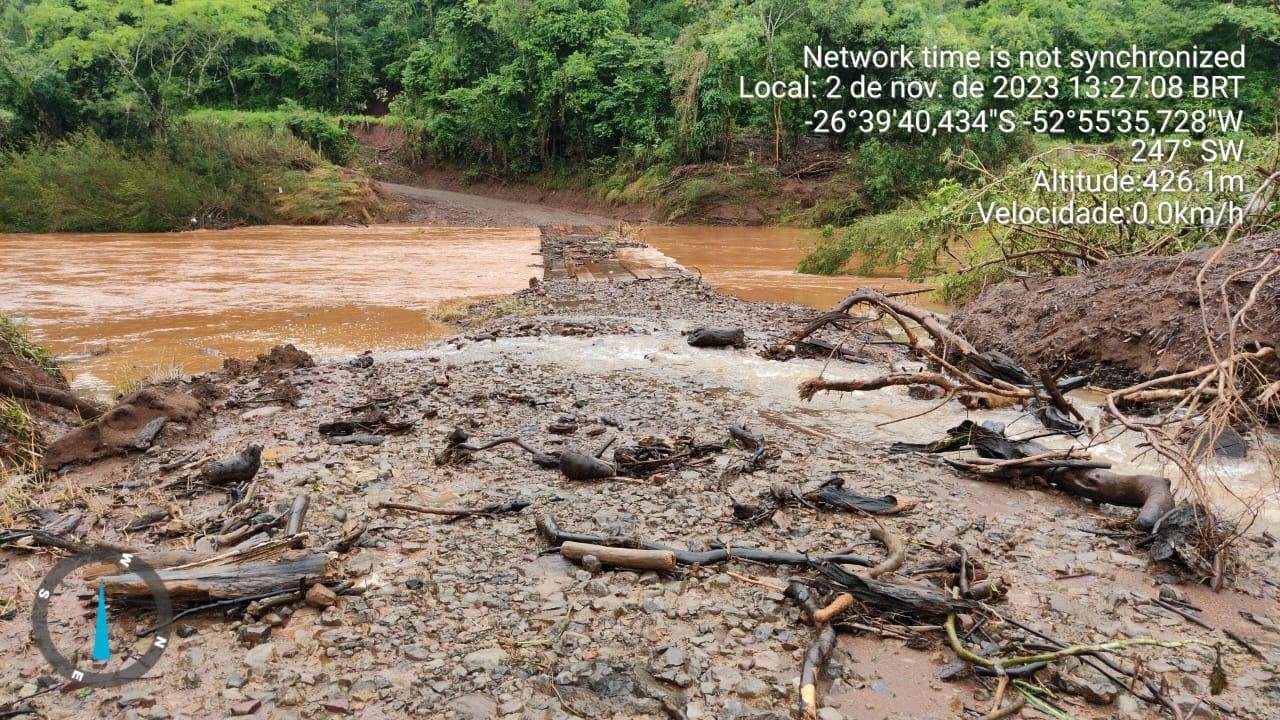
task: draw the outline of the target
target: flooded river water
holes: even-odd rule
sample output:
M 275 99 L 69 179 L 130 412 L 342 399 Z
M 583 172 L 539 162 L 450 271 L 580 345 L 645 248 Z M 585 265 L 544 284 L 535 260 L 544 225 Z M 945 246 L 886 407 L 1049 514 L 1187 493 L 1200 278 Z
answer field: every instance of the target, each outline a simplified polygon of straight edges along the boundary
M 291 342 L 322 357 L 413 347 L 448 333 L 450 328 L 429 319 L 429 310 L 441 301 L 514 292 L 541 273 L 538 232 L 535 228 L 372 227 L 261 227 L 166 234 L 84 234 L 0 235 L 3 282 L 0 286 L 0 313 L 23 316 L 36 337 L 59 355 L 76 389 L 100 395 L 147 375 L 210 370 L 220 366 L 225 356 L 252 357 L 278 343 Z M 793 270 L 818 233 L 793 228 L 645 227 L 638 236 L 672 261 L 701 274 L 720 291 L 746 299 L 796 302 L 826 309 L 863 283 L 890 291 L 927 287 L 893 277 L 863 278 L 799 275 Z
M 219 367 L 224 356 L 252 357 L 278 343 L 291 342 L 324 356 L 416 346 L 447 333 L 450 328 L 428 320 L 426 311 L 444 300 L 517 291 L 541 271 L 538 230 L 531 228 L 483 229 L 397 226 L 370 227 L 264 227 L 168 234 L 109 234 L 0 235 L 0 313 L 22 316 L 35 336 L 61 357 L 76 389 L 100 393 L 140 375 L 167 371 L 197 372 Z
M 873 277 L 808 275 L 796 273 L 794 269 L 821 235 L 818 230 L 780 227 L 646 226 L 637 231 L 638 239 L 668 256 L 692 272 L 701 274 L 721 292 L 744 299 L 798 303 L 827 310 L 858 287 L 870 287 L 886 292 L 927 289 L 931 286 L 890 274 Z M 913 302 L 937 309 L 945 309 L 933 293 L 913 297 Z

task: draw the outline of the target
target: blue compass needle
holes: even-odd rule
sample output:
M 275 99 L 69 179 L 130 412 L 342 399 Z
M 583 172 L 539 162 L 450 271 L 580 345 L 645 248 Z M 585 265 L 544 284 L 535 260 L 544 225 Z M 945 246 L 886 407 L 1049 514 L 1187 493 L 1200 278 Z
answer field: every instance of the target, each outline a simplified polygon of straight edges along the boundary
M 109 637 L 108 632 L 104 583 L 100 580 L 92 660 L 96 662 L 104 662 L 110 659 Z

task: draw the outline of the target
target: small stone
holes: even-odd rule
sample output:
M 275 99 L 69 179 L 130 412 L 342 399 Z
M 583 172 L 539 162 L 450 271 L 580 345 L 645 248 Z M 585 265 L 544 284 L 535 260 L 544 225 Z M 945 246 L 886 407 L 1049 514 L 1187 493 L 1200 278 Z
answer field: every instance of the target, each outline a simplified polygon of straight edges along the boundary
M 1167 602 L 1171 602 L 1185 605 L 1189 603 L 1189 598 L 1186 593 L 1169 585 L 1162 585 L 1159 589 L 1159 599 Z
M 418 645 L 408 645 L 403 648 L 403 651 L 406 656 L 414 660 L 423 661 L 430 659 L 431 655 L 430 651 Z
M 347 715 L 351 714 L 351 709 L 349 701 L 345 698 L 339 697 L 335 697 L 324 701 L 322 705 L 324 709 L 332 713 Z
M 831 707 L 824 707 L 819 710 L 818 715 L 819 720 L 844 720 L 845 716 L 837 710 Z
M 241 642 L 255 645 L 262 642 L 268 638 L 273 627 L 265 622 L 242 626 L 239 637 Z
M 475 651 L 466 655 L 463 660 L 464 666 L 473 671 L 482 670 L 492 670 L 506 663 L 508 659 L 507 653 L 502 648 L 494 647 Z
M 667 649 L 662 658 L 663 661 L 667 667 L 679 667 L 685 665 L 688 659 L 686 651 L 682 648 L 672 646 Z
M 746 698 L 753 698 L 762 696 L 768 692 L 768 685 L 763 681 L 755 677 L 749 676 L 744 678 L 736 685 L 735 692 L 740 696 Z
M 117 702 L 122 707 L 150 707 L 155 704 L 155 699 L 148 689 L 137 687 L 125 689 L 122 693 Z
M 449 703 L 449 708 L 460 717 L 472 720 L 488 720 L 496 716 L 497 710 L 497 705 L 489 696 L 478 693 L 471 693 L 452 699 Z
M 254 647 L 245 653 L 244 661 L 254 672 L 261 673 L 266 669 L 267 664 L 275 658 L 275 653 L 276 649 L 274 643 L 264 643 Z
M 227 688 L 237 689 L 243 687 L 247 681 L 245 677 L 235 673 L 230 673 L 227 678 L 226 683 Z
M 327 608 L 336 604 L 337 600 L 337 596 L 335 592 L 322 584 L 316 583 L 309 588 L 306 594 L 305 599 L 306 603 L 314 607 L 321 608 Z
M 581 565 L 584 569 L 592 574 L 597 574 L 601 572 L 603 568 L 602 564 L 598 557 L 592 554 L 588 554 L 583 556 L 580 562 Z
M 595 597 L 604 597 L 611 594 L 609 587 L 603 580 L 597 579 L 593 579 L 587 583 L 585 588 L 587 593 Z
M 187 638 L 193 636 L 198 632 L 198 628 L 194 625 L 186 623 L 181 623 L 176 626 L 176 634 L 181 638 Z

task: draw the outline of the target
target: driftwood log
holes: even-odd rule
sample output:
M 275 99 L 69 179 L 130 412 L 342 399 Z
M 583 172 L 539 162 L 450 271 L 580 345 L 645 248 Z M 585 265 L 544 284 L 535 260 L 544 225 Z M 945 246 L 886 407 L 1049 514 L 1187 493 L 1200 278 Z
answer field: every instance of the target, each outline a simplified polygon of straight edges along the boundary
M 312 553 L 293 559 L 283 559 L 275 561 L 161 569 L 155 572 L 172 598 L 196 598 L 231 599 L 305 586 L 324 580 L 328 572 L 328 560 L 326 554 Z M 107 595 L 115 597 L 142 598 L 150 597 L 151 590 L 138 574 L 129 573 L 99 577 Z
M 565 542 L 560 547 L 561 555 L 567 559 L 580 563 L 588 554 L 594 556 L 603 564 L 622 568 L 651 570 L 669 570 L 676 566 L 675 554 L 671 551 L 624 548 L 575 542 Z
M 687 336 L 687 343 L 694 347 L 745 347 L 745 331 L 741 328 L 732 328 L 703 326 L 694 330 Z
M 736 545 L 698 552 L 680 549 L 656 542 L 631 538 L 589 535 L 562 531 L 548 514 L 537 517 L 536 525 L 545 540 L 552 546 L 559 546 L 566 542 L 573 542 L 614 547 L 672 552 L 677 565 L 698 565 L 703 566 L 722 563 L 732 559 L 737 559 L 765 564 L 807 566 L 815 559 L 834 563 L 865 566 L 872 566 L 876 562 L 866 557 L 849 554 L 833 554 L 813 556 L 802 553 L 773 551 Z
M 1173 509 L 1175 503 L 1169 480 L 1159 476 L 1111 472 L 1109 463 L 1095 461 L 1078 451 L 1052 452 L 1033 441 L 1011 441 L 1005 435 L 1003 426 L 993 423 L 977 423 L 967 420 L 949 430 L 946 438 L 924 445 L 894 444 L 895 451 L 911 450 L 937 453 L 972 448 L 981 456 L 977 459 L 948 459 L 950 465 L 985 477 L 1006 478 L 1032 475 L 1041 477 L 1066 492 L 1097 502 L 1141 509 L 1132 524 L 1140 530 L 1151 530 L 1162 515 Z

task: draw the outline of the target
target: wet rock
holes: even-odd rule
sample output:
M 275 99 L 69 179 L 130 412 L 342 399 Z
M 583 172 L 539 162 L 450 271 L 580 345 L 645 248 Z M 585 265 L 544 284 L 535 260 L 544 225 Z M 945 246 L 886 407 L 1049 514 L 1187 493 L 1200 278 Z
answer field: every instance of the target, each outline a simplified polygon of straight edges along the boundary
M 272 629 L 272 625 L 264 622 L 242 626 L 238 637 L 242 643 L 251 644 L 255 645 L 264 641 L 269 637 Z
M 145 688 L 133 686 L 135 687 L 127 687 L 122 691 L 120 696 L 117 701 L 121 707 L 130 708 L 152 707 L 156 702 L 151 690 Z
M 500 648 L 494 647 L 475 651 L 465 655 L 463 662 L 464 666 L 473 671 L 484 670 L 489 671 L 505 664 L 508 659 L 507 653 Z
M 729 328 L 704 326 L 694 330 L 687 336 L 687 344 L 694 347 L 745 347 L 745 334 L 743 328 Z
M 1225 458 L 1242 459 L 1247 457 L 1247 443 L 1243 436 L 1228 425 L 1219 429 L 1217 436 L 1211 439 L 1210 434 L 1207 430 L 1201 430 L 1194 433 L 1188 443 L 1189 447 L 1194 449 L 1193 457 L 1199 460 L 1210 454 L 1217 457 Z
M 497 715 L 497 704 L 493 699 L 486 695 L 478 693 L 470 693 L 450 700 L 448 705 L 449 709 L 460 717 L 469 720 L 489 720 Z
M 311 586 L 307 592 L 305 598 L 306 603 L 314 607 L 321 608 L 326 608 L 335 605 L 337 601 L 337 596 L 335 592 L 322 584 L 316 583 Z
M 272 643 L 264 643 L 254 647 L 245 653 L 244 662 L 254 673 L 260 674 L 265 671 L 269 663 L 276 658 L 276 646 Z

